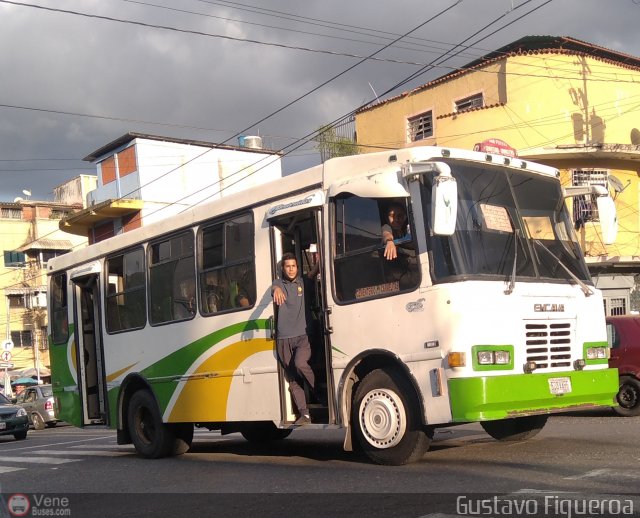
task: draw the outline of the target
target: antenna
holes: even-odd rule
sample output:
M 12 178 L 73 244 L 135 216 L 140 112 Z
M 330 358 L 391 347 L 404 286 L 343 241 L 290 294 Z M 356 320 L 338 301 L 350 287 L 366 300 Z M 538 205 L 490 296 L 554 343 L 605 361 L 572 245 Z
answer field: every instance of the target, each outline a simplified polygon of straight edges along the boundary
M 27 198 L 28 199 L 32 194 L 30 190 L 24 189 L 23 188 L 22 192 Z
M 630 185 L 631 181 L 627 179 L 627 183 L 625 186 L 620 179 L 613 175 L 608 175 L 607 179 L 609 184 L 615 192 L 617 198 L 617 194 L 622 192 Z
M 369 85 L 376 98 L 376 101 L 379 102 L 379 100 L 378 96 L 373 87 L 371 83 L 369 81 L 368 83 Z
M 21 197 L 16 197 L 13 201 L 13 203 L 17 203 L 23 201 L 23 198 Z

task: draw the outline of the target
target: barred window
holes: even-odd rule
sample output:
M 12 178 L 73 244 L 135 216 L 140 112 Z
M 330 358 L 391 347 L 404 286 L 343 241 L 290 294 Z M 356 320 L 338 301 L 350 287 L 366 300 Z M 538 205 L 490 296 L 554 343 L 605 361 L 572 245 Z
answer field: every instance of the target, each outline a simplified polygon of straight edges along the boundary
M 5 219 L 22 219 L 22 209 L 18 208 L 4 208 L 4 206 L 1 210 L 1 217 Z
M 573 203 L 573 218 L 577 229 L 585 223 L 590 221 L 599 222 L 599 217 L 596 199 L 597 195 L 574 196 Z M 601 185 L 607 189 L 609 170 L 580 169 L 571 171 L 572 179 L 572 186 L 588 186 Z
M 33 345 L 32 334 L 32 330 L 24 330 L 20 331 L 11 331 L 11 340 L 15 347 L 32 347 Z
M 625 298 L 609 298 L 610 316 L 625 315 L 626 313 L 626 302 Z
M 5 267 L 21 267 L 19 268 L 25 267 L 25 253 L 16 251 L 4 251 L 4 263 Z
M 428 111 L 408 119 L 408 140 L 411 142 L 419 141 L 427 138 L 433 136 L 433 111 Z
M 25 296 L 20 294 L 10 294 L 9 296 L 8 294 L 9 306 L 11 308 L 25 308 Z
M 474 108 L 480 108 L 484 106 L 484 101 L 482 92 L 468 97 L 455 101 L 455 111 L 460 112 Z
M 52 209 L 49 218 L 59 220 L 57 219 L 62 219 L 68 215 L 69 211 L 62 210 L 56 209 Z

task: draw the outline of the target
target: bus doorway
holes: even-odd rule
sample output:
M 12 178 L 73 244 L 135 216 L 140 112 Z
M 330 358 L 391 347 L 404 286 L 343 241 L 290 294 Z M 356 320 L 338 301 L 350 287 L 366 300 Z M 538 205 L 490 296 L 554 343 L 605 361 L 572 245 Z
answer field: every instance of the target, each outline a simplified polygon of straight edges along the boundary
M 308 333 L 312 353 L 309 364 L 313 371 L 315 379 L 314 391 L 304 382 L 305 394 L 313 424 L 334 424 L 336 420 L 332 399 L 333 389 L 332 385 L 329 313 L 326 304 L 326 275 L 324 271 L 324 262 L 320 254 L 323 249 L 323 236 L 321 224 L 321 209 L 315 208 L 290 213 L 270 218 L 272 245 L 272 271 L 274 278 L 282 276 L 281 256 L 285 253 L 293 253 L 297 259 L 299 274 L 305 282 Z M 287 423 L 294 422 L 297 416 L 281 364 L 279 368 L 280 391 L 283 421 Z M 274 309 L 277 329 L 277 305 Z
M 108 424 L 107 419 L 108 414 L 107 407 L 100 325 L 100 313 L 98 279 L 97 273 L 73 279 L 76 328 L 76 352 L 80 397 L 82 404 L 82 419 L 84 425 L 97 424 Z

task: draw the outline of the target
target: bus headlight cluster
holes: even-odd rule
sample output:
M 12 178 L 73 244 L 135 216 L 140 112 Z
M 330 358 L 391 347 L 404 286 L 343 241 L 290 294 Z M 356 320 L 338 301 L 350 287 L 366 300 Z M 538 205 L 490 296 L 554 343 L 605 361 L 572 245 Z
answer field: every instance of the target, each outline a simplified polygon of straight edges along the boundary
M 482 350 L 477 352 L 477 359 L 479 365 L 505 365 L 510 363 L 510 352 L 505 350 Z
M 587 360 L 606 359 L 609 357 L 609 347 L 590 347 L 586 349 Z

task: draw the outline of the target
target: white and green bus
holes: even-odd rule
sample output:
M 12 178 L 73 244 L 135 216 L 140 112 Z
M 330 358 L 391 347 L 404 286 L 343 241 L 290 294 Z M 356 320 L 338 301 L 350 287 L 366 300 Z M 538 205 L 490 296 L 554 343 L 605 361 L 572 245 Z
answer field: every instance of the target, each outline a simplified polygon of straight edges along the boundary
M 401 464 L 417 460 L 427 451 L 434 428 L 477 421 L 495 439 L 512 440 L 532 436 L 543 427 L 550 413 L 612 405 L 618 386 L 617 370 L 609 368 L 602 295 L 594 288 L 567 209 L 557 170 L 514 158 L 453 149 L 417 147 L 328 160 L 322 165 L 194 207 L 178 215 L 111 238 L 48 262 L 52 380 L 59 418 L 80 427 L 101 426 L 115 427 L 119 444 L 133 443 L 140 456 L 154 458 L 187 452 L 196 427 L 240 433 L 250 441 L 282 440 L 294 430 L 295 412 L 274 348 L 277 313 L 269 290 L 283 252 L 294 252 L 305 273 L 311 268 L 311 256 L 319 256 L 320 270 L 310 291 L 312 362 L 320 396 L 309 393 L 312 429 L 344 428 L 346 450 L 359 449 L 378 464 Z M 398 258 L 385 260 L 381 230 L 388 205 L 401 203 L 407 210 L 411 231 L 396 243 Z M 583 189 L 594 200 L 603 198 L 601 219 L 607 219 L 606 199 Z M 238 303 L 241 294 L 249 300 L 249 306 Z

